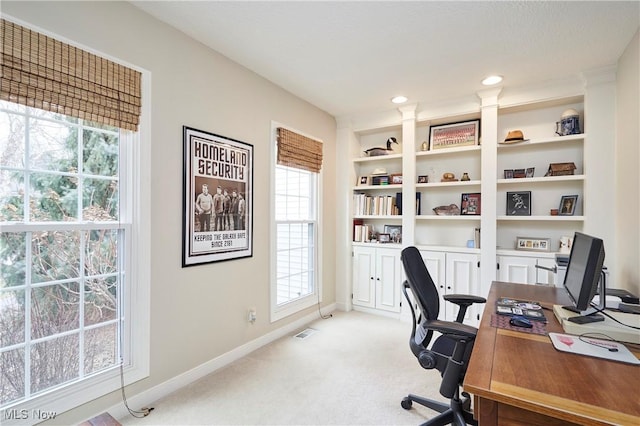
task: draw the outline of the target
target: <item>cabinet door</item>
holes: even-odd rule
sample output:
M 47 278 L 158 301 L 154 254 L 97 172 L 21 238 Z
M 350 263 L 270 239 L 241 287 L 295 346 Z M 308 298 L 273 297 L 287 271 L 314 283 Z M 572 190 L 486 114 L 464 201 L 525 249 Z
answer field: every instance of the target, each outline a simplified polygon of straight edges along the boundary
M 372 308 L 375 307 L 375 249 L 367 247 L 353 247 L 353 292 L 352 303 L 355 305 Z
M 401 271 L 400 251 L 396 249 L 376 249 L 375 287 L 376 291 L 375 296 L 375 307 L 387 311 L 396 312 L 400 312 L 400 299 L 401 295 L 400 288 L 402 276 Z
M 446 256 L 444 252 L 420 251 L 422 258 L 432 279 L 438 290 L 440 299 L 439 304 L 440 308 L 438 320 L 448 320 L 446 313 L 445 302 L 442 295 L 446 294 L 445 269 L 446 271 L 445 262 Z
M 535 284 L 537 271 L 535 267 L 538 259 L 530 257 L 508 256 L 499 256 L 499 262 L 498 279 L 499 281 L 529 284 Z
M 552 271 L 556 265 L 555 259 L 541 258 L 537 260 L 537 265 L 548 269 L 536 268 L 536 284 L 558 285 L 557 280 L 556 273 Z M 562 284 L 559 285 L 562 286 Z
M 446 287 L 446 294 L 464 294 L 473 295 L 477 294 L 478 282 L 479 278 L 478 255 L 462 253 L 446 253 L 446 272 L 445 277 Z M 468 308 L 464 321 L 471 325 L 477 324 L 478 306 L 473 305 Z M 450 303 L 446 303 L 445 308 L 447 320 L 455 320 L 457 313 L 457 305 Z M 480 308 L 484 307 L 481 304 Z

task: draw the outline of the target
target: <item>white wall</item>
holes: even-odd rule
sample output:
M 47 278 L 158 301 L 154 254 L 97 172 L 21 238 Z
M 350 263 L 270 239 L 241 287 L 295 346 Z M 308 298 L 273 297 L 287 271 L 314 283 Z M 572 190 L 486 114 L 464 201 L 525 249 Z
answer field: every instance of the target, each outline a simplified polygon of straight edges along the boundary
M 127 396 L 132 397 L 298 319 L 318 311 L 316 307 L 273 324 L 269 322 L 269 283 L 270 127 L 273 120 L 324 140 L 323 191 L 331 201 L 324 204 L 321 233 L 323 240 L 323 306 L 335 302 L 335 210 L 333 201 L 335 189 L 335 152 L 336 124 L 333 117 L 140 11 L 126 2 L 18 2 L 2 1 L 2 13 L 103 53 L 152 71 L 152 128 L 151 318 L 151 374 L 149 378 L 128 387 Z M 182 129 L 184 125 L 254 144 L 254 252 L 251 258 L 185 268 L 181 267 L 182 177 Z M 120 393 L 113 393 L 55 418 L 58 424 L 75 424 L 120 402 Z M 258 320 L 252 326 L 245 318 L 249 306 L 257 308 Z
M 618 267 L 614 275 L 614 285 L 619 288 L 625 288 L 640 296 L 640 177 L 639 169 L 640 165 L 640 40 L 640 29 L 626 48 L 618 63 L 617 71 L 616 106 L 617 123 L 616 127 L 617 139 L 615 156 L 616 204 L 612 217 L 615 221 L 617 263 Z

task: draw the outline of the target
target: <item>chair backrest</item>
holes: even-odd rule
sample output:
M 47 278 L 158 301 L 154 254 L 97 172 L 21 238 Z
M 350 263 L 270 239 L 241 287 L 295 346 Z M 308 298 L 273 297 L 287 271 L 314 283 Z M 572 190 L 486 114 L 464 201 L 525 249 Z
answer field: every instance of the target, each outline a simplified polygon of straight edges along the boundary
M 408 283 L 420 307 L 421 312 L 428 320 L 434 320 L 438 318 L 439 312 L 439 296 L 437 288 L 428 271 L 419 250 L 413 246 L 409 246 L 402 250 L 401 255 L 401 259 Z

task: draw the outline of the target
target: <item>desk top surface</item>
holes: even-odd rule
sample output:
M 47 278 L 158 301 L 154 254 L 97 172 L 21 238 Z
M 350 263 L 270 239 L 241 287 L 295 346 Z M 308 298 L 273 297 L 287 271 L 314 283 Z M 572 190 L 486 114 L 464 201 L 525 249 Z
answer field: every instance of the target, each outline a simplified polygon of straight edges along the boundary
M 574 422 L 588 424 L 610 423 L 625 424 L 640 424 L 640 405 L 639 401 L 640 377 L 640 367 L 602 359 L 556 351 L 548 336 L 544 336 L 497 328 L 490 326 L 491 314 L 495 313 L 495 303 L 498 297 L 510 297 L 522 300 L 536 300 L 544 307 L 551 309 L 553 304 L 569 304 L 568 299 L 563 289 L 553 287 L 494 282 L 491 287 L 469 365 L 464 382 L 464 389 L 477 396 Z M 546 310 L 545 314 L 548 320 L 547 332 L 565 333 L 551 310 Z M 640 347 L 636 345 L 626 346 L 640 359 Z

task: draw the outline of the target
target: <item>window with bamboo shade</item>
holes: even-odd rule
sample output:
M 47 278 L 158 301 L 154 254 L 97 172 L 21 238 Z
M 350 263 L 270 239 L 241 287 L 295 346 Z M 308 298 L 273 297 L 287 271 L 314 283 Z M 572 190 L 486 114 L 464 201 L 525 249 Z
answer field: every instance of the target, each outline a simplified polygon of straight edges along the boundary
M 1 50 L 0 99 L 78 118 L 133 131 L 137 130 L 141 108 L 141 73 L 119 64 L 6 20 L 2 18 L 0 32 L 2 36 Z
M 316 173 L 320 173 L 323 157 L 323 145 L 321 142 L 299 134 L 284 128 L 278 126 L 277 130 L 278 134 L 277 143 L 277 163 L 281 165 L 305 170 Z

